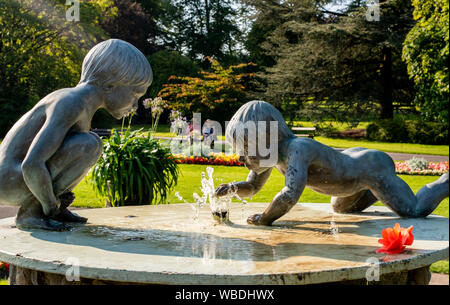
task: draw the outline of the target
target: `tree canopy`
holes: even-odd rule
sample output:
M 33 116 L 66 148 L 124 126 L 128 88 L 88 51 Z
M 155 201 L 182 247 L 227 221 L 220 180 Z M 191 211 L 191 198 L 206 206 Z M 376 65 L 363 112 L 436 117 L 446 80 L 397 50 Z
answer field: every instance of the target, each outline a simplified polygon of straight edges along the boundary
M 212 67 L 212 71 L 200 71 L 198 77 L 181 77 L 173 76 L 169 79 L 169 83 L 165 85 L 158 95 L 169 102 L 169 108 L 180 111 L 184 114 L 190 114 L 194 112 L 199 112 L 207 118 L 221 122 L 231 119 L 232 114 L 246 101 L 247 94 L 245 84 L 248 80 L 254 76 L 253 73 L 246 73 L 244 70 L 253 64 L 242 64 L 223 67 L 218 61 L 208 57 Z
M 213 57 L 221 62 L 228 63 L 232 61 L 234 57 L 238 57 L 236 44 L 241 35 L 241 31 L 235 21 L 238 13 L 233 6 L 233 1 L 229 0 L 173 0 L 174 5 L 178 8 L 178 13 L 174 18 L 172 28 L 173 38 L 179 51 L 187 54 L 191 59 L 204 60 L 208 57 Z
M 406 38 L 403 50 L 403 59 L 407 62 L 409 74 L 416 84 L 417 90 L 416 100 L 425 119 L 434 120 L 448 123 L 449 91 L 449 4 L 448 0 L 414 0 L 414 18 L 417 22 Z
M 308 1 L 300 0 L 278 1 L 253 1 L 253 5 L 260 11 L 260 19 L 269 19 L 264 14 L 277 14 L 281 22 L 277 25 L 271 22 L 265 24 L 274 28 L 261 44 L 265 54 L 274 60 L 276 64 L 267 67 L 261 75 L 264 81 L 265 91 L 265 99 L 279 102 L 280 106 L 294 104 L 304 117 L 318 121 L 325 119 L 345 120 L 362 118 L 361 114 L 377 112 L 383 118 L 393 117 L 393 102 L 410 103 L 412 96 L 405 66 L 400 59 L 403 40 L 412 25 L 411 8 L 407 1 L 385 1 L 380 4 L 380 22 L 368 21 L 366 17 L 367 5 L 362 1 L 346 7 L 342 12 L 334 12 L 324 9 L 324 5 L 332 1 Z
M 80 22 L 66 21 L 67 0 L 1 0 L 0 5 L 0 110 L 4 114 L 0 124 L 0 133 L 4 133 L 24 113 L 40 99 L 52 91 L 77 84 L 83 58 L 89 49 L 101 40 L 117 38 L 130 42 L 143 52 L 154 69 L 154 82 L 143 99 L 163 94 L 177 108 L 191 111 L 203 111 L 212 117 L 229 112 L 250 99 L 259 98 L 272 103 L 292 119 L 308 119 L 316 122 L 330 120 L 358 122 L 363 119 L 392 118 L 399 109 L 420 112 L 425 120 L 448 122 L 448 2 L 443 0 L 379 0 L 379 19 L 366 18 L 373 1 L 367 0 L 338 1 L 334 0 L 82 0 Z M 138 111 L 137 122 L 146 123 L 148 119 L 144 111 Z M 193 90 L 187 96 L 176 90 Z
M 107 0 L 81 2 L 80 18 L 84 18 L 85 23 L 73 23 L 66 20 L 64 1 L 60 0 L 47 1 L 41 0 L 1 0 L 0 5 L 0 110 L 2 116 L 0 123 L 0 134 L 4 134 L 15 121 L 41 98 L 52 91 L 64 87 L 76 85 L 80 71 L 81 61 L 86 51 L 100 39 L 107 37 L 98 25 L 104 15 L 101 11 L 112 3 Z

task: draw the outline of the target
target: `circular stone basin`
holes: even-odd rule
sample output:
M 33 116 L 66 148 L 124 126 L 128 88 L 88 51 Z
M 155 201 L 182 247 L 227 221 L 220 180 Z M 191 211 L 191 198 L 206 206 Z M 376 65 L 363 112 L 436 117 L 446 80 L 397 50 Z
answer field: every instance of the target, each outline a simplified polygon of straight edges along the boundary
M 366 279 L 366 274 L 375 267 L 381 276 L 408 274 L 408 271 L 426 269 L 434 262 L 448 257 L 448 247 L 449 223 L 447 218 L 433 215 L 423 219 L 401 219 L 384 207 L 372 207 L 359 214 L 334 214 L 329 204 L 298 204 L 286 215 L 278 220 L 271 226 L 257 226 L 246 224 L 246 218 L 250 215 L 262 212 L 268 204 L 252 203 L 245 205 L 233 203 L 230 212 L 230 223 L 217 224 L 213 219 L 208 206 L 202 208 L 198 220 L 194 220 L 195 210 L 187 204 L 130 207 L 78 210 L 78 214 L 89 219 L 87 224 L 75 226 L 70 232 L 55 232 L 40 230 L 20 230 L 14 227 L 14 218 L 0 220 L 0 261 L 8 262 L 19 270 L 29 270 L 64 277 L 73 264 L 79 265 L 80 279 L 98 280 L 114 283 L 192 284 L 311 284 Z M 382 229 L 393 226 L 397 221 L 403 227 L 414 226 L 414 243 L 401 254 L 391 255 L 377 254 Z

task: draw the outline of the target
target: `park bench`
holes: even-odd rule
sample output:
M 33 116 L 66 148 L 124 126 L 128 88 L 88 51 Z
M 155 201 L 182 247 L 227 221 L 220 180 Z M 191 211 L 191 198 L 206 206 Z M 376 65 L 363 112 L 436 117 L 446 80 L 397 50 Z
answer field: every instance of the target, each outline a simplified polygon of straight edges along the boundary
M 300 137 L 307 137 L 313 139 L 315 135 L 316 128 L 314 127 L 292 127 L 292 131 L 293 131 L 295 136 Z

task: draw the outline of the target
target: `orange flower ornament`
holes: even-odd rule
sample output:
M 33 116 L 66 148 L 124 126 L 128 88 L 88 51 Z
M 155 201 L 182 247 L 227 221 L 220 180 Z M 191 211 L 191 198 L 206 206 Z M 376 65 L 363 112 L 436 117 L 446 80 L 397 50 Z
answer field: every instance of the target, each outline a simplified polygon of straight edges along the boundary
M 401 228 L 399 223 L 396 223 L 394 228 L 386 228 L 382 230 L 382 237 L 384 238 L 378 240 L 379 243 L 383 245 L 383 246 L 375 252 L 379 253 L 394 254 L 402 253 L 405 249 L 407 245 L 412 245 L 414 238 L 413 233 L 412 235 L 413 225 L 408 228 Z

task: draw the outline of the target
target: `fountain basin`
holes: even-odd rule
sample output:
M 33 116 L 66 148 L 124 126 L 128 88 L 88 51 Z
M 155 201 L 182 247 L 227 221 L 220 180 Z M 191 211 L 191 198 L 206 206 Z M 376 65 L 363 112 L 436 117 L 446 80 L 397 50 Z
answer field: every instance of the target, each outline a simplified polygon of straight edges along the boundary
M 359 214 L 334 214 L 330 204 L 298 204 L 270 227 L 247 225 L 246 218 L 265 209 L 268 203 L 250 203 L 244 206 L 235 202 L 230 207 L 229 224 L 218 224 L 213 220 L 209 206 L 201 207 L 198 221 L 193 220 L 195 211 L 187 204 L 182 204 L 79 210 L 78 214 L 89 219 L 87 225 L 77 225 L 69 232 L 52 232 L 41 230 L 19 230 L 14 227 L 14 217 L 0 220 L 0 260 L 12 264 L 10 280 L 12 284 L 57 284 L 137 283 L 150 284 L 308 284 L 344 282 L 363 284 L 367 282 L 366 276 L 375 266 L 380 274 L 380 280 L 372 283 L 429 283 L 428 268 L 431 263 L 448 258 L 449 223 L 447 218 L 431 215 L 425 219 L 401 219 L 384 207 L 372 207 Z M 377 254 L 376 250 L 381 246 L 378 242 L 383 228 L 392 227 L 397 221 L 403 227 L 414 226 L 415 241 L 404 253 L 393 255 Z M 67 281 L 66 274 L 79 267 L 80 280 L 72 282 Z

